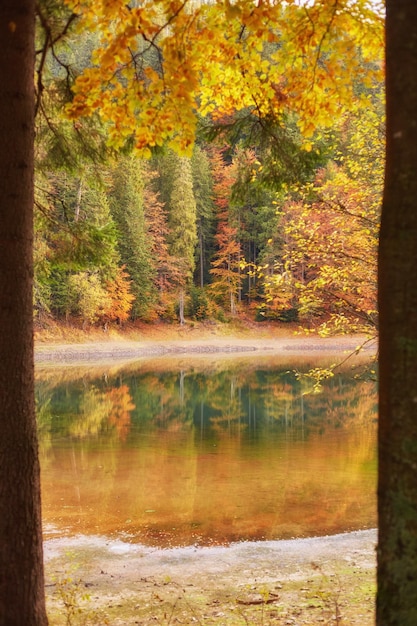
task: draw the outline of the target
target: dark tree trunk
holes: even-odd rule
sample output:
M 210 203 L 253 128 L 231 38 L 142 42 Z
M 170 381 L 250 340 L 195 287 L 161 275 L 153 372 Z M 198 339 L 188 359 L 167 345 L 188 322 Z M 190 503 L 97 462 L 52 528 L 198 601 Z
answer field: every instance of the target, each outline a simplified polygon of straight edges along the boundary
M 35 0 L 3 0 L 0 4 L 0 288 L 0 626 L 42 626 L 47 624 L 45 608 L 42 552 L 40 486 L 34 401 L 32 302 L 32 245 L 34 105 L 34 34 Z
M 415 626 L 417 622 L 417 4 L 416 0 L 386 0 L 387 73 L 386 80 L 387 102 L 387 155 L 379 256 L 380 366 L 379 469 L 378 500 L 379 528 L 378 565 L 377 624 L 381 626 Z

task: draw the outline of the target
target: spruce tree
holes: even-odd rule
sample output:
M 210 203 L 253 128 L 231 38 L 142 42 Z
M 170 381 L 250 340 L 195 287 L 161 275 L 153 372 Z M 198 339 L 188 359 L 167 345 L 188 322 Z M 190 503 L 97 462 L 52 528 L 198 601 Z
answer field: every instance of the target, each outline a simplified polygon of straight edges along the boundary
M 214 207 L 213 200 L 213 181 L 210 169 L 210 162 L 206 152 L 197 145 L 194 150 L 191 162 L 192 166 L 193 184 L 193 188 L 196 204 L 198 244 L 196 250 L 196 258 L 195 283 L 202 288 L 208 283 L 210 278 L 209 269 L 210 258 L 213 252 Z
M 125 266 L 132 281 L 131 290 L 135 298 L 132 309 L 132 316 L 146 319 L 151 316 L 155 296 L 154 277 L 154 269 L 152 265 L 150 245 L 145 219 L 143 194 L 144 190 L 143 178 L 140 161 L 133 156 L 120 157 L 116 167 L 113 172 L 113 188 L 110 194 L 110 202 L 111 210 L 119 232 L 118 241 L 118 247 L 122 262 Z
M 169 205 L 169 214 L 168 218 L 170 254 L 176 258 L 179 272 L 178 281 L 179 305 L 179 313 L 180 323 L 184 324 L 184 310 L 187 288 L 190 284 L 195 266 L 195 250 L 197 242 L 196 209 L 197 210 L 193 189 L 192 169 L 190 159 L 183 157 L 177 157 L 176 175 L 173 182 Z

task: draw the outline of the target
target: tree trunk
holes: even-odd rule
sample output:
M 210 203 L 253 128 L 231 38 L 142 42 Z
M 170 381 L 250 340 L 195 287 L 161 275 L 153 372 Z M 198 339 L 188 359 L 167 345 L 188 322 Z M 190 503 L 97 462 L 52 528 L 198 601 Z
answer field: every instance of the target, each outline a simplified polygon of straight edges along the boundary
M 0 260 L 0 521 L 0 626 L 42 626 L 47 624 L 45 608 L 42 552 L 40 486 L 34 402 L 32 301 L 33 175 L 34 105 L 34 36 L 35 0 L 4 0 L 0 5 L 1 36 L 0 41 Z
M 204 286 L 204 242 L 203 238 L 201 221 L 200 220 L 199 233 L 199 237 L 200 259 L 200 287 L 203 288 Z
M 379 534 L 378 556 L 377 625 L 382 626 L 415 626 L 417 622 L 417 208 L 417 6 L 416 0 L 387 0 L 386 36 L 387 40 L 387 141 L 386 170 L 379 254 L 380 363 L 379 472 L 378 495 Z
M 179 317 L 180 325 L 184 325 L 185 323 L 185 310 L 184 312 L 185 306 L 185 292 L 184 287 L 181 287 L 179 294 Z

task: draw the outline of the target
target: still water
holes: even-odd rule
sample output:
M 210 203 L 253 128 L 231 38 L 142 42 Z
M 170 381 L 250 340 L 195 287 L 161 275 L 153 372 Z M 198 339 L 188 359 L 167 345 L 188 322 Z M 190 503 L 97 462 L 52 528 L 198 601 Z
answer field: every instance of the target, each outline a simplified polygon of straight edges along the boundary
M 376 384 L 369 380 L 355 380 L 350 372 L 340 373 L 324 383 L 321 393 L 311 393 L 309 380 L 295 376 L 293 362 L 205 361 L 192 365 L 159 361 L 139 362 L 124 369 L 54 369 L 37 372 L 37 399 L 43 491 L 43 514 L 47 537 L 80 534 L 98 534 L 157 546 L 226 544 L 232 541 L 305 537 L 373 527 L 376 523 Z

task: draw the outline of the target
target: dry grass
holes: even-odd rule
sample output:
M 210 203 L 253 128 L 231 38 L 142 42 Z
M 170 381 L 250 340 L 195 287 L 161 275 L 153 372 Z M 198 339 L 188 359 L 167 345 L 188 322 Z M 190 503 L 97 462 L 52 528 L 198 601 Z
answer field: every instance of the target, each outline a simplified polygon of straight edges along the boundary
M 257 323 L 246 317 L 239 317 L 227 323 L 188 321 L 184 326 L 174 323 L 167 323 L 161 322 L 149 324 L 141 322 L 130 323 L 123 326 L 111 325 L 105 330 L 103 326 L 83 328 L 76 321 L 58 322 L 50 320 L 42 325 L 35 324 L 35 343 L 91 343 L 107 341 L 159 341 L 172 341 L 184 339 L 204 339 L 216 337 L 226 337 L 247 338 L 255 334 L 260 338 L 282 338 L 292 336 L 301 329 L 296 324 L 270 323 L 265 322 Z

